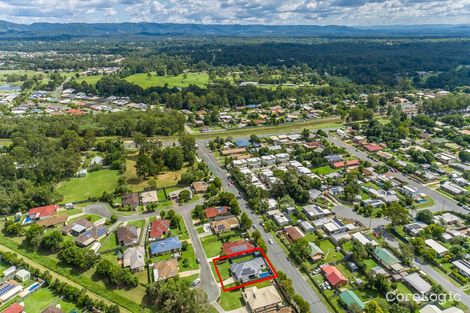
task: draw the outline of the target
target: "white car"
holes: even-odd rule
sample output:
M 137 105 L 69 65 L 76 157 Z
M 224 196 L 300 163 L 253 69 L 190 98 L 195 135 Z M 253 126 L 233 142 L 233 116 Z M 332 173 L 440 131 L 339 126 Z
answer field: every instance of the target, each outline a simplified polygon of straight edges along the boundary
M 273 245 L 271 244 L 273 244 L 273 240 L 271 239 L 268 240 L 269 244 Z
M 192 287 L 194 287 L 198 285 L 201 281 L 200 278 L 198 278 L 192 282 Z

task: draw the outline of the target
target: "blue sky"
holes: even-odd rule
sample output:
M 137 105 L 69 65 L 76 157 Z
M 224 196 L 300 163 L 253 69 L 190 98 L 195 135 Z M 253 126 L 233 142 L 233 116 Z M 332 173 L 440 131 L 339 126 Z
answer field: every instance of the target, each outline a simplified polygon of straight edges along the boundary
M 470 0 L 320 0 L 316 1 L 312 0 L 0 0 L 0 19 L 21 23 L 44 22 L 162 22 L 185 23 L 226 24 L 272 24 L 361 25 L 431 24 L 470 24 Z

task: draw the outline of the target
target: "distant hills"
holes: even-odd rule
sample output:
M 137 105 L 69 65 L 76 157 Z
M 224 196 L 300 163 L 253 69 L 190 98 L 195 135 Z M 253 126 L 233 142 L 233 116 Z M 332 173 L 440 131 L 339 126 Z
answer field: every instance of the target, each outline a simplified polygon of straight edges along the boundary
M 432 37 L 470 37 L 470 25 L 422 25 L 400 26 L 377 26 L 363 27 L 300 25 L 218 25 L 192 24 L 148 23 L 34 23 L 29 25 L 0 21 L 0 39 L 75 38 L 113 36 L 120 37 L 127 36 L 131 37 L 140 36 L 144 37 L 159 36 L 225 36 L 254 37 L 258 36 L 287 37 L 332 36 L 401 37 Z

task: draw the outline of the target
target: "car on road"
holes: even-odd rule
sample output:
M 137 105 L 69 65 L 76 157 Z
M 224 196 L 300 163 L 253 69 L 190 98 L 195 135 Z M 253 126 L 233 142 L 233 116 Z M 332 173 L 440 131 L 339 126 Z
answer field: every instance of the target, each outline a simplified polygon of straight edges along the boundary
M 252 225 L 253 229 L 256 229 L 257 228 L 256 224 L 254 224 Z
M 273 240 L 271 238 L 270 240 L 269 238 L 268 243 L 272 245 L 273 244 Z
M 191 285 L 193 287 L 197 286 L 201 281 L 200 278 L 198 278 L 194 280 Z
M 198 258 L 196 258 L 196 261 L 199 265 L 200 263 L 200 259 Z
M 243 196 L 240 195 L 236 196 L 237 201 L 238 200 L 241 200 L 243 198 L 241 197 Z

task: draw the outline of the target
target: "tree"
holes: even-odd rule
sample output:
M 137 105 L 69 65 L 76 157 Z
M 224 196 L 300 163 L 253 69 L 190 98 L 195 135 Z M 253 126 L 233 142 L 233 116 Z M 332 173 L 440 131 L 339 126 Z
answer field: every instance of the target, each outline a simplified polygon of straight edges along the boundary
M 179 193 L 179 202 L 183 203 L 189 201 L 191 196 L 191 194 L 189 190 L 184 190 Z
M 40 244 L 44 230 L 42 227 L 34 223 L 26 230 L 26 235 L 25 233 L 26 241 L 28 242 L 33 246 L 37 247 Z
M 433 214 L 430 210 L 426 209 L 423 209 L 418 212 L 416 216 L 416 219 L 425 223 L 428 224 L 428 225 L 433 223 Z
M 367 313 L 384 313 L 384 312 L 377 302 L 373 300 L 370 301 L 366 303 L 364 312 Z
M 63 242 L 63 238 L 62 234 L 60 230 L 54 230 L 45 234 L 42 239 L 40 244 L 43 249 L 51 251 L 57 251 L 61 246 Z
M 385 218 L 389 220 L 394 226 L 398 225 L 402 225 L 406 224 L 409 220 L 409 213 L 408 209 L 397 202 L 394 202 L 388 206 L 383 210 L 383 214 Z
M 467 150 L 461 150 L 458 155 L 460 160 L 464 163 L 470 162 L 470 152 Z
M 178 278 L 174 278 L 164 282 L 155 282 L 147 289 L 145 298 L 146 306 L 150 308 L 153 312 L 166 313 L 208 313 L 211 307 L 208 301 L 207 296 L 202 290 L 190 288 L 189 282 L 187 282 Z
M 292 300 L 296 303 L 299 310 L 299 313 L 306 313 L 310 312 L 310 304 L 306 301 L 303 298 L 303 297 L 297 294 L 294 294 L 292 298 Z
M 184 162 L 184 158 L 183 153 L 181 148 L 177 147 L 169 147 L 163 150 L 163 158 L 165 166 L 166 166 L 171 170 L 180 170 L 182 167 Z
M 248 217 L 247 213 L 243 212 L 240 218 L 240 228 L 244 231 L 246 231 L 251 228 L 253 224 L 252 220 Z

